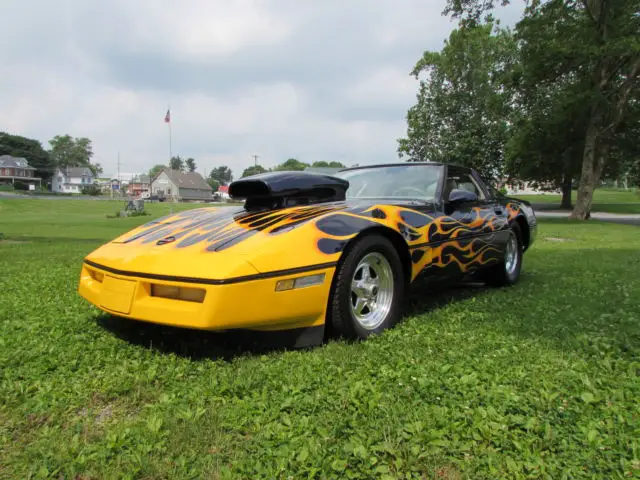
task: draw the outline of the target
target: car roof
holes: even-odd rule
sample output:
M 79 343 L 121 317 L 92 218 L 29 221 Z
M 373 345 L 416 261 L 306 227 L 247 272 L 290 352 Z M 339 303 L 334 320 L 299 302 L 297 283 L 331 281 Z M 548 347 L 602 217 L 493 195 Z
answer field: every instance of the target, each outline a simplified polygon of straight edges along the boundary
M 347 167 L 339 170 L 342 171 L 348 171 L 361 169 L 382 168 L 387 167 L 402 166 L 400 165 L 409 166 L 423 166 L 427 165 L 432 166 L 446 166 L 464 170 L 469 171 L 474 170 L 470 167 L 461 165 L 453 163 L 437 162 L 396 162 L 392 163 L 387 163 L 377 164 L 363 165 L 351 167 Z

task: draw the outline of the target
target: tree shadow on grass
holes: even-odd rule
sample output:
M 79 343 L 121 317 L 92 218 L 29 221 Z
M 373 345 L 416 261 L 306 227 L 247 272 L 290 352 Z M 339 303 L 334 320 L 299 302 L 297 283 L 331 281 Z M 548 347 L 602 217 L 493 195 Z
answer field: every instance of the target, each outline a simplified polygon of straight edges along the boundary
M 153 324 L 100 313 L 95 319 L 98 325 L 126 342 L 164 353 L 171 353 L 194 360 L 209 359 L 231 360 L 242 355 L 255 355 L 285 351 L 293 348 L 293 333 L 285 332 L 260 332 L 243 330 L 220 332 L 211 332 Z M 404 317 L 427 313 L 432 310 L 445 306 L 451 302 L 459 301 L 480 294 L 487 289 L 483 284 L 468 282 L 442 285 L 422 284 L 414 286 L 407 294 L 402 307 Z M 329 334 L 324 343 L 334 341 L 335 337 Z M 313 345 L 309 348 L 314 348 L 320 345 Z

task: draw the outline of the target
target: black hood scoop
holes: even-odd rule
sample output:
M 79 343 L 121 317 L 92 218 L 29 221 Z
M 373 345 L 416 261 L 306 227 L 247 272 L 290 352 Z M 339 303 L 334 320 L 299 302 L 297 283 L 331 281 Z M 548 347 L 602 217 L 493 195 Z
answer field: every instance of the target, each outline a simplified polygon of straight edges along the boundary
M 344 201 L 349 184 L 347 180 L 323 174 L 300 171 L 283 171 L 281 172 L 269 172 L 240 179 L 231 183 L 229 187 L 229 196 L 234 199 L 245 199 L 245 209 L 250 211 L 279 209 L 295 206 Z

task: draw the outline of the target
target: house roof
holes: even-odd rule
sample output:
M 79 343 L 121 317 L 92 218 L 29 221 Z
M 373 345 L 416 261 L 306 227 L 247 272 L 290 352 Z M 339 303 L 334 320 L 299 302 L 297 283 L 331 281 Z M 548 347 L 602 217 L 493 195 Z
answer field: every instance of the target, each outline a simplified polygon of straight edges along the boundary
M 36 168 L 29 166 L 28 162 L 25 158 L 21 157 L 15 157 L 8 155 L 0 155 L 0 167 L 12 167 L 23 168 L 27 169 L 36 170 Z
M 93 176 L 92 170 L 87 167 L 69 167 L 67 168 L 63 168 L 59 169 L 65 176 L 70 177 L 81 177 L 85 175 L 89 176 Z
M 210 185 L 206 183 L 203 177 L 198 172 L 183 172 L 166 168 L 165 167 L 164 171 L 174 184 L 179 188 L 185 188 L 211 191 L 212 189 Z

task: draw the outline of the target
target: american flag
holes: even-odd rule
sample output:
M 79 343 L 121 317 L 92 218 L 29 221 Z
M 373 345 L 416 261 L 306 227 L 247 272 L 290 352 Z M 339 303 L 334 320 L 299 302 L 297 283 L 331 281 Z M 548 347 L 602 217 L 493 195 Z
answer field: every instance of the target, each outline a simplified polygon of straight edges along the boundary
M 170 109 L 168 109 L 165 116 L 164 121 L 166 123 L 170 123 L 171 120 Z

